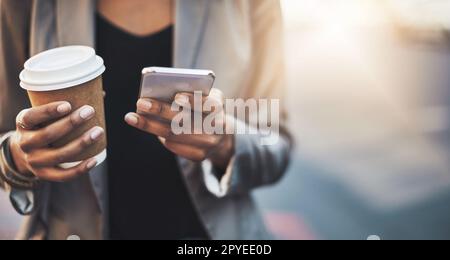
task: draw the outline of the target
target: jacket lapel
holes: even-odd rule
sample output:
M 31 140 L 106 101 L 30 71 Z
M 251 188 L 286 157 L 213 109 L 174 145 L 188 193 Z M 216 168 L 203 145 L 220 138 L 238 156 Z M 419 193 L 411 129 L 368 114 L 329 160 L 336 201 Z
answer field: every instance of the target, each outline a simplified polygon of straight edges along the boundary
M 30 56 L 36 55 L 38 53 L 58 46 L 58 41 L 56 33 L 55 1 L 35 0 L 33 3 L 31 19 L 30 38 Z
M 55 8 L 56 12 L 56 31 L 58 46 L 79 45 L 83 45 L 93 47 L 95 48 L 95 20 L 96 0 L 79 0 L 75 1 L 65 0 L 56 0 L 56 4 Z M 106 210 L 107 197 L 105 193 L 106 189 L 106 166 L 104 164 L 91 171 L 89 175 L 93 189 L 98 200 L 102 213 Z
M 204 0 L 175 0 L 175 16 L 174 53 L 174 59 L 173 63 L 175 67 L 193 68 L 197 66 L 197 62 L 202 44 L 208 21 L 208 10 L 212 1 Z M 79 45 L 95 46 L 95 10 L 96 0 L 80 0 L 74 1 L 60 0 L 56 0 L 56 14 L 57 41 L 59 46 L 72 45 Z
M 173 63 L 175 67 L 188 68 L 196 68 L 199 55 L 207 25 L 210 5 L 212 1 L 204 0 L 176 0 L 175 21 L 175 31 L 174 54 L 174 61 Z
M 96 0 L 79 0 L 75 1 L 71 0 L 57 0 L 56 5 L 56 13 L 57 35 L 59 46 L 74 45 L 82 45 L 94 47 L 95 45 L 95 16 Z

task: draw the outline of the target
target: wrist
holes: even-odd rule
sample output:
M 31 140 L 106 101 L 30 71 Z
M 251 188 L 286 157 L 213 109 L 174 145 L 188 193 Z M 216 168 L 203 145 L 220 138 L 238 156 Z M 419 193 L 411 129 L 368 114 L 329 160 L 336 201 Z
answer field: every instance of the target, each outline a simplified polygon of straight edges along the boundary
M 225 171 L 227 168 L 234 154 L 234 136 L 232 135 L 225 135 L 223 140 L 219 145 L 216 150 L 212 153 L 208 159 L 210 159 L 213 164 L 215 168 Z
M 9 133 L 0 138 L 0 177 L 3 182 L 9 184 L 10 187 L 24 190 L 34 189 L 38 183 L 38 179 L 34 176 L 27 176 L 23 174 L 18 172 L 17 170 L 13 168 L 12 163 L 12 157 L 10 147 L 10 138 L 15 134 Z
M 20 148 L 16 141 L 17 140 L 15 134 L 14 134 L 12 135 L 11 135 L 8 141 L 9 157 L 9 162 L 11 167 L 21 175 L 25 177 L 30 178 L 34 176 L 28 169 L 26 166 L 25 157 L 24 153 L 23 152 Z

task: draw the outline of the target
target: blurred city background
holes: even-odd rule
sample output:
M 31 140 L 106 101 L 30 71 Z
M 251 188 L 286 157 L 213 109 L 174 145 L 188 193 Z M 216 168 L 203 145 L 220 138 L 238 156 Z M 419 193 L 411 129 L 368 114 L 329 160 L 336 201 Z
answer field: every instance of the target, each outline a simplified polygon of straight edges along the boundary
M 373 234 L 383 239 L 450 239 L 450 16 L 450 0 L 282 0 L 286 33 L 286 59 L 288 67 L 288 99 L 291 118 L 291 128 L 297 140 L 297 148 L 288 174 L 278 185 L 256 191 L 256 195 L 270 229 L 278 239 L 366 239 Z M 21 219 L 11 210 L 5 195 L 0 193 L 0 239 L 13 238 Z

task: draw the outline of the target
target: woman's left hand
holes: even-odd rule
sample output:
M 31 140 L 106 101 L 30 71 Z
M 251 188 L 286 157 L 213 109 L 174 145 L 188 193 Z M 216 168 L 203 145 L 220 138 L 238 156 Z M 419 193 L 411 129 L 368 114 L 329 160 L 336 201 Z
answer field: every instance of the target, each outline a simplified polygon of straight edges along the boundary
M 226 129 L 226 116 L 223 110 L 224 104 L 223 95 L 221 91 L 216 89 L 212 89 L 209 96 L 200 97 L 201 101 L 196 105 L 197 96 L 191 93 L 178 93 L 174 101 L 181 111 L 173 111 L 172 105 L 152 99 L 144 98 L 140 99 L 137 103 L 137 113 L 129 113 L 125 116 L 125 120 L 129 125 L 146 132 L 157 136 L 167 149 L 179 156 L 196 162 L 200 162 L 206 159 L 210 159 L 216 167 L 222 170 L 226 169 L 234 153 L 234 139 L 232 135 L 228 135 L 224 133 L 217 133 L 213 131 L 204 131 L 203 126 L 204 120 L 213 112 L 215 112 L 214 128 L 217 126 L 222 129 Z M 191 119 L 192 132 L 176 135 L 172 128 L 172 121 L 178 119 L 184 112 L 185 118 Z M 202 129 L 194 129 L 194 114 L 201 115 L 202 125 Z M 214 108 L 220 108 L 220 111 L 214 110 Z

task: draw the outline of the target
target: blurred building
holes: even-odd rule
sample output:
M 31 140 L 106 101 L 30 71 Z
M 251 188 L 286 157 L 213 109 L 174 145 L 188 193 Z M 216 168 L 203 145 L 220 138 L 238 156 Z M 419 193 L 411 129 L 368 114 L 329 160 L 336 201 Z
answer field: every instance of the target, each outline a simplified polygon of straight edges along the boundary
M 400 0 L 283 0 L 286 19 L 286 36 L 290 109 L 293 129 L 299 144 L 290 173 L 280 186 L 258 192 L 261 203 L 269 213 L 273 211 L 295 212 L 315 230 L 318 237 L 363 239 L 375 233 L 385 238 L 450 238 L 450 118 L 450 44 L 448 39 L 450 24 L 450 1 L 444 0 L 414 1 Z

